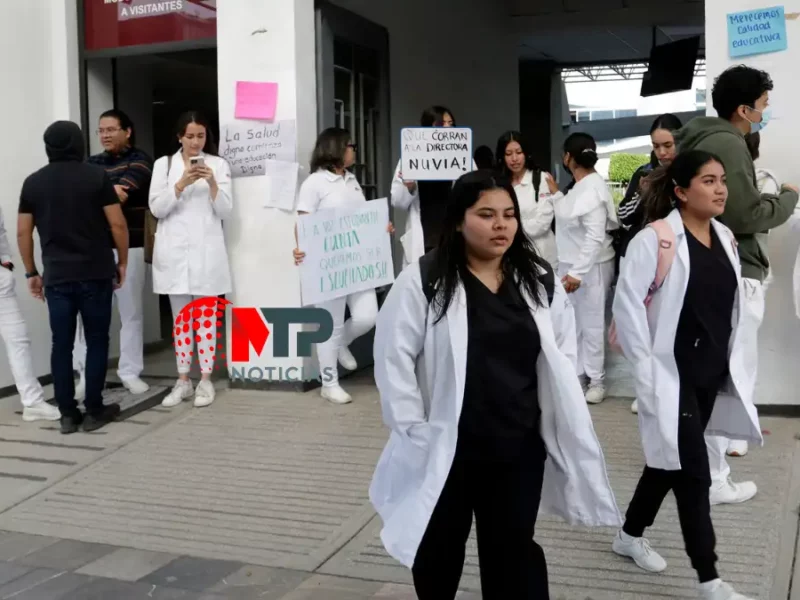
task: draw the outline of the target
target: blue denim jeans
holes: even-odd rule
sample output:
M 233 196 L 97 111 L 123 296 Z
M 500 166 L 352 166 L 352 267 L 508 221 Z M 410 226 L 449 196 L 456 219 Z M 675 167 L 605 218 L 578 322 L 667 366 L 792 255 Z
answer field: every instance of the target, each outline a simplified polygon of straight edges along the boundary
M 71 416 L 79 411 L 75 396 L 75 385 L 73 371 L 73 350 L 77 324 L 77 317 L 80 313 L 83 324 L 87 348 L 85 377 L 86 381 L 86 395 L 84 403 L 88 414 L 99 416 L 103 411 L 102 393 L 105 386 L 109 349 L 109 332 L 112 314 L 113 282 L 109 279 L 64 283 L 45 287 L 45 294 L 52 334 L 51 368 L 56 400 L 62 416 Z

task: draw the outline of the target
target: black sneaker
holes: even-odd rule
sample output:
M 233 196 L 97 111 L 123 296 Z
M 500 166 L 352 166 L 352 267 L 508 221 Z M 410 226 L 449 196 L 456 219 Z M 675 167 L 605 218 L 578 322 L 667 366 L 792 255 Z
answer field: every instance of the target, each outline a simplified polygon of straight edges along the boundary
M 119 404 L 111 404 L 105 406 L 102 414 L 97 416 L 89 414 L 86 415 L 83 422 L 83 432 L 89 432 L 97 430 L 114 421 L 121 411 Z
M 60 430 L 62 434 L 71 434 L 77 432 L 84 419 L 82 414 L 78 410 L 74 415 L 62 416 L 60 419 Z

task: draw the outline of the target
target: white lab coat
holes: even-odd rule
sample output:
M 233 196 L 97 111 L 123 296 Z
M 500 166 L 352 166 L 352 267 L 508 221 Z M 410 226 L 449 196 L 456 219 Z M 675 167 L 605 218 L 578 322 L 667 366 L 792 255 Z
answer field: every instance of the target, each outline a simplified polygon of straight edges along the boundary
M 666 219 L 675 232 L 677 251 L 669 273 L 660 289 L 654 295 L 648 309 L 643 303 L 656 272 L 658 245 L 656 232 L 651 228 L 645 228 L 633 238 L 621 263 L 613 308 L 619 342 L 634 371 L 640 431 L 647 465 L 655 469 L 681 470 L 678 445 L 679 401 L 680 382 L 674 354 L 675 336 L 689 278 L 690 261 L 684 226 L 679 211 L 675 208 Z M 712 224 L 734 267 L 739 285 L 733 312 L 733 333 L 729 347 L 730 377 L 725 387 L 719 394 L 706 431 L 707 435 L 727 437 L 763 445 L 763 439 L 753 398 L 755 381 L 744 363 L 746 354 L 741 341 L 740 330 L 745 298 L 743 291 L 739 256 L 731 243 L 732 233 L 715 219 Z
M 155 294 L 214 296 L 231 293 L 232 289 L 228 258 L 222 224 L 222 220 L 229 217 L 232 211 L 231 171 L 227 161 L 220 157 L 204 154 L 205 164 L 213 170 L 218 186 L 217 198 L 212 202 L 208 183 L 202 179 L 185 188 L 180 197 L 176 197 L 174 187 L 184 173 L 184 163 L 180 151 L 172 157 L 171 170 L 167 173 L 167 157 L 159 158 L 154 165 L 149 197 L 149 208 L 158 221 L 152 266 L 153 290 Z
M 534 172 L 527 170 L 520 183 L 514 186 L 520 208 L 521 223 L 524 230 L 534 243 L 539 254 L 555 268 L 558 264 L 558 257 L 555 234 L 552 230 L 552 224 L 554 217 L 553 195 L 550 191 L 547 181 L 547 176 L 543 171 L 540 176 L 538 199 L 537 199 L 533 180 Z
M 398 162 L 393 179 L 390 191 L 391 204 L 394 208 L 403 210 L 408 212 L 404 234 L 399 238 L 403 249 L 403 268 L 416 261 L 425 254 L 424 232 L 421 221 L 421 211 L 418 187 L 412 194 L 408 189 L 400 175 L 402 162 Z M 473 160 L 472 169 L 477 171 L 477 166 Z
M 389 554 L 411 569 L 420 543 L 447 478 L 454 458 L 465 386 L 468 330 L 466 296 L 460 285 L 444 319 L 435 325 L 436 310 L 430 310 L 422 288 L 420 271 L 416 262 L 398 276 L 379 313 L 374 343 L 374 370 L 385 421 L 390 428 L 390 437 L 378 463 L 370 488 L 370 499 L 383 521 L 381 538 Z M 539 308 L 527 297 L 541 340 L 541 352 L 537 365 L 539 403 L 541 408 L 541 434 L 547 449 L 541 511 L 561 516 L 569 523 L 591 526 L 621 526 L 622 520 L 607 476 L 604 459 L 575 370 L 576 338 L 573 311 L 563 287 L 557 282 L 552 308 Z

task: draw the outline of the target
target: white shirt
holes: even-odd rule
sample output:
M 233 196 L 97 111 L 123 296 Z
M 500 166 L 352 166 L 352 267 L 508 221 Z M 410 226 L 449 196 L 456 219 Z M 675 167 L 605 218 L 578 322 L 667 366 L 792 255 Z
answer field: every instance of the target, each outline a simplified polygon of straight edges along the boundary
M 521 224 L 524 230 L 533 241 L 539 254 L 554 267 L 558 259 L 555 237 L 551 227 L 554 216 L 553 196 L 550 192 L 545 173 L 541 173 L 539 185 L 539 194 L 537 199 L 533 180 L 534 172 L 527 170 L 521 181 L 514 186 L 520 208 Z
M 308 177 L 303 183 L 299 191 L 296 210 L 300 212 L 313 213 L 319 210 L 342 208 L 366 201 L 365 197 L 356 177 L 347 170 L 343 176 L 324 169 L 320 169 Z
M 615 255 L 612 236 L 608 232 L 619 227 L 612 195 L 606 183 L 598 173 L 592 173 L 576 183 L 566 196 L 558 194 L 553 198 L 556 221 L 556 238 L 559 264 L 570 265 L 568 273 L 571 277 L 580 280 L 597 264 L 612 260 Z

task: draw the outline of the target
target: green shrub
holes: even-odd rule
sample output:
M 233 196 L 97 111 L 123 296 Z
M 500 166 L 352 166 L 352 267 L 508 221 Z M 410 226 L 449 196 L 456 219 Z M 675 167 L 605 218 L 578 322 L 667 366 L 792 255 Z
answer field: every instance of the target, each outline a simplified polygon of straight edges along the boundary
M 611 156 L 609 168 L 609 180 L 617 183 L 628 184 L 638 168 L 647 163 L 650 159 L 649 155 L 637 155 L 625 153 L 618 153 Z

